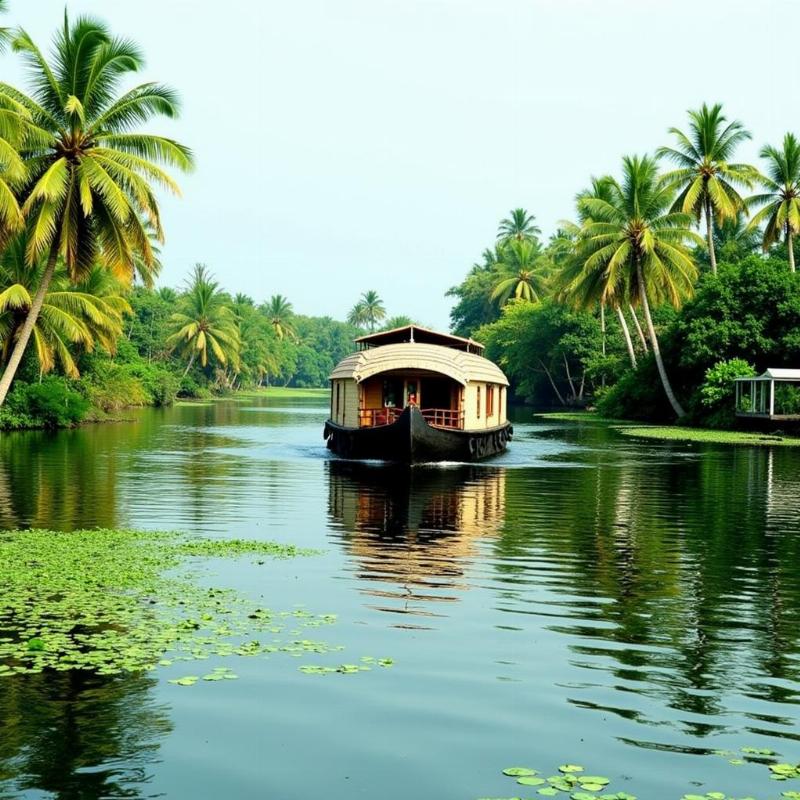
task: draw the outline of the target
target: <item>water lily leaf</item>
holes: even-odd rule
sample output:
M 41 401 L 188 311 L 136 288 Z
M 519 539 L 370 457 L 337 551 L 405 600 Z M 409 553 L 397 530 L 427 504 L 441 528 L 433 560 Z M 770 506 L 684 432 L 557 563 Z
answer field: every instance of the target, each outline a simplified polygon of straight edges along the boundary
M 538 777 L 528 776 L 518 778 L 517 783 L 521 785 L 528 786 L 541 786 L 547 782 L 543 779 Z
M 555 796 L 559 794 L 559 790 L 555 788 L 551 787 L 545 787 L 538 790 L 537 794 L 544 796 Z
M 502 770 L 504 775 L 513 777 L 532 776 L 538 774 L 536 770 L 525 767 L 513 767 Z
M 598 784 L 604 786 L 610 783 L 610 779 L 606 777 L 600 776 L 592 776 L 580 775 L 578 779 L 581 783 L 581 784 L 585 783 Z
M 572 773 L 578 773 L 584 771 L 584 767 L 579 765 L 573 764 L 565 764 L 558 767 L 560 772 L 569 774 Z

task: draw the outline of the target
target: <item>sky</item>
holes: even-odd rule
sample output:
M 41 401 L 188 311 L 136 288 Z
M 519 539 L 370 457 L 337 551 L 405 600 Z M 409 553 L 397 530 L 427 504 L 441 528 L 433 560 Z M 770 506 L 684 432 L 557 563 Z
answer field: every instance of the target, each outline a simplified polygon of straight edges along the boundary
M 193 148 L 198 168 L 180 179 L 182 198 L 162 198 L 166 235 L 160 284 L 180 286 L 194 263 L 205 262 L 225 288 L 262 300 L 278 292 L 289 297 L 297 312 L 343 319 L 364 290 L 377 289 L 390 315 L 403 314 L 438 328 L 447 328 L 451 300 L 444 295 L 494 241 L 498 220 L 519 205 L 535 215 L 546 236 L 573 213 L 573 197 L 594 175 L 617 171 L 623 154 L 648 152 L 669 141 L 669 126 L 686 127 L 686 110 L 707 102 L 723 102 L 729 117 L 743 120 L 754 136 L 741 150 L 741 160 L 755 161 L 763 143 L 779 143 L 786 130 L 800 131 L 797 77 L 800 73 L 800 2 L 792 0 L 281 0 L 68 0 L 70 14 L 90 13 L 105 20 L 115 33 L 137 40 L 148 62 L 137 81 L 158 80 L 175 86 L 183 99 L 180 121 L 156 120 L 150 130 L 172 136 Z M 10 0 L 5 24 L 23 25 L 45 49 L 61 20 L 65 0 Z M 1 59 L 4 80 L 21 85 L 25 77 L 16 56 L 6 53 Z

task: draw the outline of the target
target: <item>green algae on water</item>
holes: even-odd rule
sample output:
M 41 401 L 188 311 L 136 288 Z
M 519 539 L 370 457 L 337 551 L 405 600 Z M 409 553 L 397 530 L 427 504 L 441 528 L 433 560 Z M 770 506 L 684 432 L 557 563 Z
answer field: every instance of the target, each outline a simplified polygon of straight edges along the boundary
M 273 611 L 233 590 L 203 586 L 180 569 L 192 558 L 228 557 L 285 558 L 311 554 L 293 546 L 260 541 L 199 539 L 173 533 L 97 529 L 68 532 L 38 530 L 1 532 L 0 542 L 0 678 L 46 671 L 88 670 L 104 676 L 168 667 L 180 661 L 203 661 L 213 657 L 262 656 L 276 652 L 298 655 L 307 652 L 329 652 L 340 648 L 319 641 L 291 638 L 287 641 L 275 637 L 282 633 L 333 623 L 336 615 L 315 615 L 306 610 Z M 232 679 L 236 676 L 225 667 L 198 675 L 179 675 L 170 682 L 185 687 L 202 680 Z

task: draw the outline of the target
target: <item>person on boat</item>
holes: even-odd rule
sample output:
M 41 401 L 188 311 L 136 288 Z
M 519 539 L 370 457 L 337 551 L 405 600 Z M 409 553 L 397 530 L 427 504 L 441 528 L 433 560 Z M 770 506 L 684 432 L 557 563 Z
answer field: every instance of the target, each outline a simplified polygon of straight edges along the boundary
M 408 396 L 408 404 L 409 406 L 413 406 L 417 405 L 417 397 L 415 392 L 410 392 Z

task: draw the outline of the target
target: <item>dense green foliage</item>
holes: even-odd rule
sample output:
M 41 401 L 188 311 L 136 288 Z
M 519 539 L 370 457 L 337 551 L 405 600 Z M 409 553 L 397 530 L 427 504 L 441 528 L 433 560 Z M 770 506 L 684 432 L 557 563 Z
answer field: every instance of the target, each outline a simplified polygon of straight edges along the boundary
M 739 121 L 727 122 L 719 104 L 690 111 L 688 134 L 671 127 L 675 146 L 659 148 L 656 156 L 625 156 L 620 177 L 593 177 L 588 188 L 576 193 L 576 222 L 564 221 L 545 245 L 531 215 L 521 208 L 500 222 L 496 245 L 486 249 L 463 281 L 447 293 L 456 300 L 450 314 L 454 333 L 478 337 L 487 344 L 487 354 L 506 369 L 517 397 L 541 407 L 595 405 L 605 417 L 664 421 L 675 419 L 720 428 L 735 426 L 734 379 L 773 367 L 800 367 L 800 284 L 795 273 L 793 241 L 800 228 L 800 147 L 792 133 L 785 136 L 781 148 L 765 145 L 760 152 L 766 164 L 763 176 L 754 166 L 734 162 L 736 147 L 751 135 Z M 786 385 L 776 387 L 775 402 L 783 415 L 800 411 L 800 389 Z M 761 185 L 762 193 L 747 197 L 740 192 Z M 674 164 L 666 172 L 659 170 L 664 160 Z M 691 228 L 704 224 L 704 238 Z

